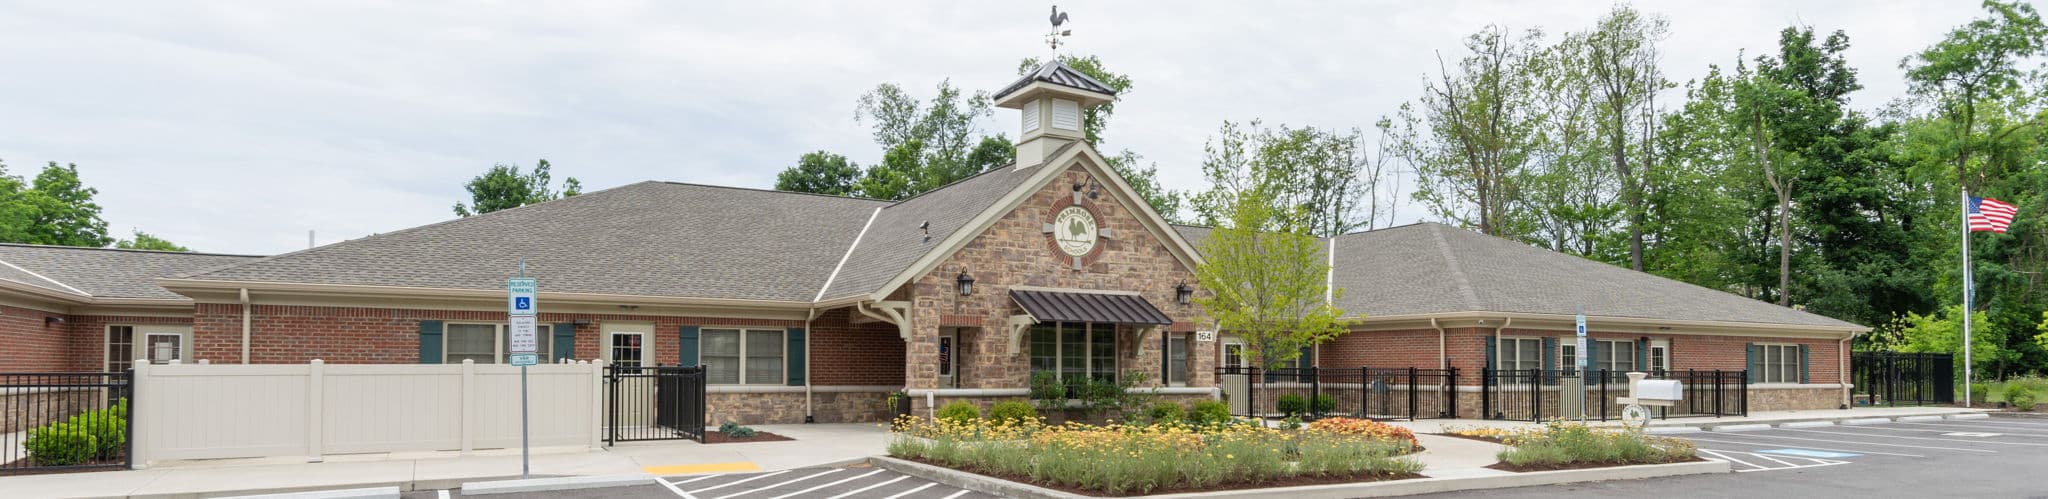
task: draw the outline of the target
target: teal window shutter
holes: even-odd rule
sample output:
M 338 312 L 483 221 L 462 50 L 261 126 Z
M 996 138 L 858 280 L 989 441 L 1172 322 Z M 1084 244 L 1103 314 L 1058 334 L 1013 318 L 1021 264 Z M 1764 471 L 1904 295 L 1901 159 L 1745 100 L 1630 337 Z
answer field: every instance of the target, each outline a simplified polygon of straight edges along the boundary
M 1496 366 L 1496 337 L 1492 336 L 1483 336 L 1484 364 L 1481 369 L 1494 369 Z
M 1580 352 L 1587 357 L 1588 370 L 1594 373 L 1596 377 L 1600 375 L 1600 361 L 1603 359 L 1599 356 L 1600 342 L 1589 338 L 1586 347 L 1587 352 Z
M 575 360 L 574 343 L 574 325 L 570 323 L 557 323 L 552 325 L 552 347 L 553 357 L 552 361 L 569 360 Z
M 442 364 L 444 343 L 443 338 L 443 322 L 438 320 L 421 320 L 418 325 L 419 331 L 419 342 L 418 346 L 419 362 L 425 364 Z
M 1748 371 L 1747 377 L 1750 383 L 1754 384 L 1759 382 L 1762 374 L 1762 360 L 1763 356 L 1760 351 L 1760 347 L 1752 343 L 1753 344 L 1746 344 L 1746 368 Z
M 1314 351 L 1313 346 L 1307 346 L 1301 348 L 1297 366 L 1303 368 L 1315 367 L 1313 355 Z
M 806 331 L 802 328 L 788 328 L 786 336 L 787 346 L 785 352 L 787 386 L 804 386 L 807 380 L 805 375 L 806 365 L 806 351 L 804 347 L 806 343 Z
M 1558 369 L 1559 353 L 1558 340 L 1554 337 L 1544 337 L 1541 341 L 1545 353 L 1542 359 L 1542 368 L 1545 370 L 1544 379 L 1545 384 L 1555 384 L 1557 380 L 1554 370 Z
M 1799 380 L 1802 384 L 1811 382 L 1810 378 L 1809 361 L 1810 357 L 1809 352 L 1809 346 L 1806 344 L 1799 344 L 1800 366 L 1800 371 Z
M 699 326 L 681 326 L 679 333 L 679 365 L 686 367 L 693 367 L 701 365 L 699 353 Z
M 1649 348 L 1649 342 L 1646 337 L 1638 340 L 1635 350 L 1636 354 L 1635 369 L 1633 370 L 1647 372 L 1649 369 L 1649 362 L 1648 358 Z

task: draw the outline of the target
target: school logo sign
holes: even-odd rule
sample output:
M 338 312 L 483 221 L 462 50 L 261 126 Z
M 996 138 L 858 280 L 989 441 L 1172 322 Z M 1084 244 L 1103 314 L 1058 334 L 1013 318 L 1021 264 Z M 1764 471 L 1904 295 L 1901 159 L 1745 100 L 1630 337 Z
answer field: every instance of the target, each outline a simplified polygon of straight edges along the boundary
M 1053 223 L 1053 235 L 1061 252 L 1074 257 L 1085 257 L 1094 250 L 1100 236 L 1098 224 L 1093 214 L 1083 206 L 1067 206 L 1056 214 Z

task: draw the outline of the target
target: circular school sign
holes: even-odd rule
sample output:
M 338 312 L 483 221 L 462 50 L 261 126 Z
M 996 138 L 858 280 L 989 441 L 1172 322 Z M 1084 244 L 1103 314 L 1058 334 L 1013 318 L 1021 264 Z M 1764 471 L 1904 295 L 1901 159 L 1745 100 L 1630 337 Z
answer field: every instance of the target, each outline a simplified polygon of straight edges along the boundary
M 1099 228 L 1093 213 L 1080 205 L 1066 206 L 1056 214 L 1053 221 L 1053 237 L 1062 253 L 1075 257 L 1083 257 L 1089 255 L 1095 248 L 1099 235 Z

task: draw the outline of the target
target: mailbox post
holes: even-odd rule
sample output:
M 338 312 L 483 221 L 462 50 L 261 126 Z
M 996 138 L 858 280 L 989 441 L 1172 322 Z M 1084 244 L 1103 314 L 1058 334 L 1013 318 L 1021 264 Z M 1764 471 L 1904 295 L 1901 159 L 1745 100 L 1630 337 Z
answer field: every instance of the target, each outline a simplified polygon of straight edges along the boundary
M 1647 426 L 1651 415 L 1645 406 L 1655 406 L 1666 407 L 1674 405 L 1683 398 L 1683 388 L 1681 382 L 1674 380 L 1647 380 L 1648 373 L 1638 372 L 1628 372 L 1629 396 L 1617 398 L 1617 402 L 1625 405 L 1622 414 L 1623 425 L 1633 429 L 1641 429 Z

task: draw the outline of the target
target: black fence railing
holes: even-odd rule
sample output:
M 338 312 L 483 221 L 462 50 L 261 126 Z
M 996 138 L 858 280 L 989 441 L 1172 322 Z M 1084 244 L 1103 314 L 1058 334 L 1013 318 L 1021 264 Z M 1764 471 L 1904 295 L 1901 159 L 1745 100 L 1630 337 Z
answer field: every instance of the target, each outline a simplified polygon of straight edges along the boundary
M 1914 353 L 1877 351 L 1873 352 L 1856 352 L 1852 354 L 1852 378 L 1854 385 L 1854 397 L 1858 405 L 1878 406 L 1923 405 L 1946 405 L 1955 403 L 1955 367 L 1953 354 L 1943 353 Z
M 106 373 L 0 373 L 0 473 L 129 467 L 132 454 L 132 428 L 129 415 L 135 401 L 130 372 Z
M 1218 381 L 1229 397 L 1243 397 L 1231 401 L 1233 415 L 1253 417 L 1297 415 L 1310 420 L 1336 416 L 1382 419 L 1408 419 L 1455 418 L 1457 414 L 1457 369 L 1385 368 L 1298 368 L 1266 369 L 1250 368 L 1218 368 Z
M 1486 419 L 1537 421 L 1554 417 L 1576 418 L 1578 413 L 1566 414 L 1567 398 L 1573 396 L 1570 386 L 1583 381 L 1585 397 L 1581 402 L 1586 418 L 1605 421 L 1619 418 L 1622 407 L 1614 399 L 1627 395 L 1627 371 L 1589 370 L 1582 379 L 1575 369 L 1544 369 L 1511 370 L 1481 369 L 1481 414 Z M 1646 379 L 1681 381 L 1683 398 L 1672 407 L 1650 407 L 1657 418 L 1747 416 L 1747 372 L 1720 370 L 1650 371 Z
M 606 365 L 606 439 L 607 445 L 618 442 L 657 440 L 702 440 L 705 429 L 706 414 L 705 389 L 706 381 L 703 367 L 642 367 Z

